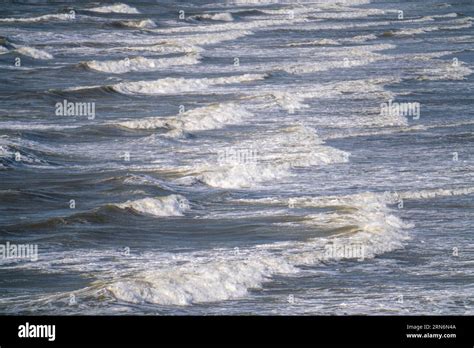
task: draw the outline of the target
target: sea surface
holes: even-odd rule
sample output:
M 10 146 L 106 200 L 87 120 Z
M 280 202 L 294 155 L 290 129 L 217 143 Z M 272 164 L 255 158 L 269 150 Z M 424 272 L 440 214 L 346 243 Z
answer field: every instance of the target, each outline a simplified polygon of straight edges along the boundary
M 38 248 L 37 258 L 0 254 L 0 314 L 128 315 L 356 315 L 474 314 L 474 74 L 474 1 L 468 0 L 210 1 L 143 1 L 125 2 L 47 1 L 0 1 L 0 245 L 32 245 Z

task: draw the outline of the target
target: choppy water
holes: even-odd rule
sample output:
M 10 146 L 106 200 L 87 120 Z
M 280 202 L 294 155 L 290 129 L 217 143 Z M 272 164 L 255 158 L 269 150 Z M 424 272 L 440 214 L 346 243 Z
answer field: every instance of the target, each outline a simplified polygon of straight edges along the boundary
M 178 4 L 171 1 L 138 1 L 125 4 L 111 3 L 30 1 L 26 4 L 0 4 L 0 244 L 37 244 L 38 260 L 3 258 L 0 262 L 0 313 L 35 314 L 473 314 L 474 271 L 473 205 L 473 28 L 474 5 L 471 0 L 413 1 L 360 0 L 295 2 L 243 1 L 222 2 L 190 1 Z M 412 103 L 408 112 L 383 111 L 382 103 Z M 57 104 L 84 103 L 84 109 L 61 110 Z

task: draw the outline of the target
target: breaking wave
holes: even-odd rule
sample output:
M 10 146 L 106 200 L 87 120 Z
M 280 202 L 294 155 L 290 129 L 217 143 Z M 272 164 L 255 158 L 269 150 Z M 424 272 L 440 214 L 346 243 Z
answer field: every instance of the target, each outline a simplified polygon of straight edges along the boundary
M 210 87 L 220 85 L 250 82 L 264 79 L 267 75 L 263 74 L 243 74 L 245 75 L 223 77 L 195 79 L 175 78 L 168 78 L 152 81 L 125 82 L 117 84 L 111 86 L 112 89 L 119 93 L 132 95 L 137 94 L 153 95 L 158 94 L 171 94 L 189 92 L 197 92 L 208 89 Z
M 360 260 L 372 258 L 382 253 L 403 247 L 403 241 L 409 239 L 405 230 L 411 227 L 395 216 L 384 200 L 375 194 L 367 193 L 358 195 L 331 199 L 325 207 L 333 210 L 329 213 L 311 216 L 308 220 L 315 225 L 322 225 L 328 230 L 345 230 L 349 231 L 324 238 L 311 238 L 302 242 L 280 242 L 235 250 L 225 249 L 213 250 L 205 254 L 179 254 L 174 256 L 179 265 L 171 265 L 164 268 L 144 269 L 131 278 L 116 280 L 105 287 L 116 299 L 132 303 L 149 303 L 165 305 L 187 305 L 236 299 L 248 296 L 251 290 L 261 288 L 264 282 L 269 282 L 275 274 L 290 275 L 300 272 L 299 266 L 312 265 L 338 258 L 337 253 L 327 253 L 331 249 L 342 246 L 358 249 L 359 253 L 354 253 L 354 258 Z
M 154 59 L 142 57 L 128 58 L 121 60 L 95 61 L 84 62 L 86 67 L 92 70 L 108 73 L 119 74 L 134 71 L 152 71 L 174 66 L 199 64 L 200 55 L 185 55 L 187 56 L 168 58 Z
M 188 200 L 184 196 L 178 195 L 169 195 L 169 196 L 157 198 L 149 198 L 149 197 L 141 199 L 128 201 L 124 203 L 116 204 L 114 205 L 121 209 L 130 209 L 141 214 L 151 215 L 160 217 L 169 216 L 182 216 L 190 208 Z
M 135 8 L 125 4 L 121 3 L 116 3 L 116 4 L 105 6 L 96 7 L 86 9 L 89 11 L 100 13 L 113 13 L 132 14 L 139 14 L 140 12 Z
M 118 123 L 119 126 L 135 129 L 149 129 L 164 128 L 170 130 L 170 135 L 181 134 L 184 132 L 188 132 L 206 130 L 221 128 L 228 124 L 240 123 L 244 119 L 248 119 L 254 115 L 243 107 L 233 103 L 216 104 L 187 111 L 182 114 L 170 118 L 158 117 L 135 120 L 127 121 Z

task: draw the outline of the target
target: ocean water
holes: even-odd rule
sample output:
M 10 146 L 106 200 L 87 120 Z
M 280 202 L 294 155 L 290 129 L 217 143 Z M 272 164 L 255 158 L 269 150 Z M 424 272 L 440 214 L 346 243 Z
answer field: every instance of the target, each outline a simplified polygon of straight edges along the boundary
M 406 0 L 274 1 L 266 0 L 196 1 L 160 1 L 110 2 L 60 1 L 0 2 L 0 246 L 0 314 L 56 314 L 235 315 L 474 314 L 474 201 L 474 122 L 473 31 L 474 3 L 470 0 Z M 37 246 L 37 256 L 14 257 L 5 251 L 12 246 Z

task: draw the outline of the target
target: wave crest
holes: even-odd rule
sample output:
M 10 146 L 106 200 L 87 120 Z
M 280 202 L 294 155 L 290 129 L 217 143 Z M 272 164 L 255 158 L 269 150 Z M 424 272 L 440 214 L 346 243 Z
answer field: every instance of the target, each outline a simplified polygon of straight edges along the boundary
M 155 198 L 146 198 L 124 202 L 125 203 L 115 204 L 118 208 L 125 209 L 130 209 L 141 214 L 157 216 L 161 217 L 168 216 L 182 216 L 184 212 L 190 209 L 188 200 L 183 195 L 170 195 L 165 197 Z
M 138 14 L 140 13 L 137 9 L 126 4 L 121 3 L 117 3 L 115 4 L 106 6 L 102 6 L 93 8 L 86 9 L 89 11 L 100 13 L 112 13 L 133 14 Z

